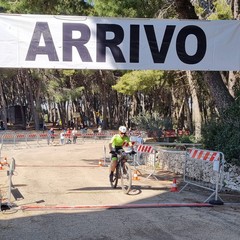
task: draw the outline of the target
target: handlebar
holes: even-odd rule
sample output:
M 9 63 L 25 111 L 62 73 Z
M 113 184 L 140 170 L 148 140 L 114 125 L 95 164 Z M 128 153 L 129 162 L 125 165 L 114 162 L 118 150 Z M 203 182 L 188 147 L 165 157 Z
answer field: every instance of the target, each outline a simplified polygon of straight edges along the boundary
M 137 153 L 133 150 L 131 152 L 127 152 L 123 150 L 125 149 L 121 149 L 116 152 L 117 151 L 111 151 L 108 153 L 113 154 L 122 154 L 123 152 L 128 154 L 133 155 Z

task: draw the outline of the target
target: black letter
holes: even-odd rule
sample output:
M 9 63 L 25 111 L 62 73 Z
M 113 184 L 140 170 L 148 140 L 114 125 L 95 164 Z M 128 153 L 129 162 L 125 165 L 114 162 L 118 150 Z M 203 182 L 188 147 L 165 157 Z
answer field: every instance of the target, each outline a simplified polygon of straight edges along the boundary
M 154 63 L 164 63 L 166 58 L 167 53 L 169 48 L 172 37 L 176 26 L 167 26 L 165 31 L 160 51 L 159 50 L 158 46 L 154 29 L 152 25 L 144 25 L 145 30 L 150 48 Z
M 87 48 L 84 45 L 89 41 L 90 37 L 90 30 L 88 26 L 84 24 L 78 23 L 72 24 L 74 23 L 63 23 L 63 61 L 72 61 L 72 47 L 76 47 L 81 58 L 83 62 L 92 62 L 92 60 Z M 73 31 L 77 31 L 81 32 L 81 37 L 77 39 L 73 39 L 72 37 L 72 33 Z
M 35 61 L 36 57 L 37 54 L 42 55 L 48 55 L 49 61 L 58 61 L 58 57 L 57 54 L 53 41 L 48 24 L 47 22 L 37 22 L 36 24 L 32 38 L 28 51 L 26 58 L 26 61 Z M 45 46 L 39 46 L 39 45 L 41 34 L 43 38 L 45 43 Z
M 119 45 L 123 40 L 124 36 L 124 32 L 121 26 L 114 24 L 97 24 L 97 62 L 106 62 L 106 47 L 108 47 L 111 51 L 114 58 L 116 62 L 125 62 L 125 60 L 121 50 L 117 45 Z M 106 37 L 106 32 L 109 32 L 113 32 L 115 36 L 113 39 L 107 40 Z
M 138 63 L 139 61 L 139 25 L 130 25 L 130 62 L 133 63 Z
M 195 64 L 200 62 L 203 58 L 206 52 L 207 45 L 206 36 L 203 30 L 197 26 L 190 25 L 192 26 L 187 26 L 182 29 L 181 30 L 178 35 L 177 38 L 176 48 L 179 59 L 183 62 L 187 64 Z M 198 42 L 197 46 L 197 50 L 195 54 L 191 56 L 187 54 L 185 46 L 187 36 L 189 35 L 192 34 L 196 36 Z

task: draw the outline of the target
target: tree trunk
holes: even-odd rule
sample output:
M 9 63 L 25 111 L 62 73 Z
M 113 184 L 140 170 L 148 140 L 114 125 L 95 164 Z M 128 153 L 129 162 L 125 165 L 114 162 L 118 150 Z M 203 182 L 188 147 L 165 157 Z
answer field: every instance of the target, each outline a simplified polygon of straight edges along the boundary
M 234 96 L 235 98 L 234 87 L 235 86 L 237 79 L 236 81 L 236 76 L 233 71 L 229 71 L 228 82 L 228 90 L 233 98 Z
M 219 72 L 214 71 L 212 72 L 203 72 L 203 77 L 206 84 L 208 85 L 210 92 L 215 104 L 218 111 L 221 114 L 222 111 L 226 109 L 233 103 L 234 99 L 230 94 L 226 86 L 223 81 L 221 76 Z
M 67 125 L 66 122 L 66 116 L 65 105 L 65 101 L 63 102 L 57 103 L 57 105 L 60 117 L 62 123 L 61 124 L 62 129 L 65 129 Z
M 198 19 L 198 17 L 195 12 L 193 5 L 192 5 L 190 0 L 174 0 L 176 8 L 176 11 L 178 14 L 179 19 Z
M 27 70 L 25 75 L 26 83 L 29 93 L 29 102 L 32 114 L 33 114 L 34 120 L 35 129 L 38 130 L 39 130 L 39 119 L 38 112 L 34 104 L 34 97 L 33 97 L 34 95 L 31 82 L 32 77 L 31 74 L 30 70 Z
M 203 74 L 203 78 L 206 84 L 208 84 L 210 91 L 212 97 L 216 105 L 217 110 L 221 115 L 221 112 L 231 105 L 234 99 L 233 98 L 228 91 L 222 80 L 220 73 L 212 71 L 213 72 L 208 72 L 204 71 Z M 190 0 L 174 0 L 175 2 L 176 10 L 178 14 L 180 19 L 198 19 L 198 17 L 195 12 L 194 8 L 192 5 Z
M 239 2 L 238 4 L 239 0 L 233 0 L 233 13 L 234 19 L 239 19 Z
M 26 86 L 25 81 L 23 81 L 22 75 L 21 71 L 18 71 L 16 78 L 17 80 L 16 84 L 17 86 L 17 90 L 18 88 L 21 93 L 22 91 L 22 97 L 19 98 L 19 100 L 21 108 L 22 123 L 23 129 L 25 129 L 27 124 L 26 123 L 26 112 L 24 108 L 25 105 L 26 107 Z
M 101 78 L 102 84 L 101 84 L 102 100 L 102 116 L 103 120 L 102 125 L 102 129 L 104 130 L 106 129 L 108 125 L 107 116 L 107 104 L 108 106 L 107 102 L 106 89 L 105 83 L 106 79 L 105 75 L 102 70 L 99 70 L 99 71 Z
M 186 71 L 187 77 L 189 83 L 191 96 L 192 96 L 192 117 L 194 124 L 195 134 L 195 138 L 197 141 L 200 140 L 201 136 L 201 132 L 202 120 L 201 115 L 198 98 L 196 88 L 193 80 L 192 75 L 190 71 Z
M 3 123 L 3 127 L 4 127 L 6 131 L 7 129 L 7 117 L 6 102 L 3 94 L 2 81 L 0 78 L 0 92 L 1 98 L 2 112 L 2 116 L 3 120 L 2 118 Z

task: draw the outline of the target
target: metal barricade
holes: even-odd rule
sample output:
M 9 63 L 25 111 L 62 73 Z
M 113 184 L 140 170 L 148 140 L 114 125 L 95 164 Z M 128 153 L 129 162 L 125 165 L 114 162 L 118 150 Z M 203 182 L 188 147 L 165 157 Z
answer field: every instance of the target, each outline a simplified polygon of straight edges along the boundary
M 113 134 L 112 134 L 107 131 L 106 132 L 96 133 L 84 133 L 84 132 L 77 134 L 78 137 L 81 142 L 90 142 L 105 141 L 107 142 L 112 138 Z
M 27 147 L 32 147 L 39 146 L 38 143 L 38 136 L 39 134 L 32 132 L 34 133 L 27 133 L 26 136 L 26 144 L 29 146 Z
M 185 151 L 180 151 L 172 149 L 163 149 L 159 147 L 156 147 L 157 151 L 158 166 L 161 170 L 168 171 L 172 172 L 176 174 L 183 174 L 184 170 L 184 166 L 186 154 Z
M 107 166 L 107 162 L 109 162 L 110 165 L 111 162 L 111 156 L 112 155 L 108 154 L 107 153 L 108 148 L 104 145 L 103 148 L 103 166 Z
M 15 146 L 15 134 L 13 133 L 9 133 L 7 132 L 1 135 L 2 149 L 3 147 L 6 148 L 12 148 L 12 146 Z
M 11 204 L 11 198 L 13 186 L 12 179 L 12 175 L 13 177 L 16 165 L 14 157 L 11 162 L 9 167 L 9 171 L 7 173 L 9 181 L 8 196 L 8 204 Z
M 51 138 L 51 136 L 48 132 L 34 131 L 28 131 L 14 132 L 8 131 L 10 132 L 4 132 L 6 133 L 0 135 L 1 139 L 2 148 L 7 149 L 18 149 L 22 148 L 41 147 L 51 145 L 61 145 L 60 138 L 60 133 L 57 132 L 53 134 L 54 138 Z M 104 132 L 98 133 L 77 133 L 76 136 L 77 136 L 76 143 L 81 143 L 96 142 L 100 141 L 107 142 L 111 139 L 114 134 L 113 132 L 105 131 Z M 71 141 L 73 138 L 72 134 L 68 135 L 69 134 L 64 134 L 65 138 L 63 143 L 67 143 L 69 136 Z
M 25 148 L 27 145 L 27 135 L 24 133 L 18 133 L 20 134 L 15 134 L 14 137 L 14 147 L 17 148 L 21 148 L 21 147 Z
M 215 196 L 215 201 L 221 199 L 218 194 L 222 187 L 223 180 L 224 162 L 225 162 L 224 158 L 224 154 L 221 152 L 205 150 L 202 149 L 188 148 L 186 152 L 185 164 L 184 171 L 184 182 L 187 184 L 179 191 L 182 192 L 189 184 L 209 190 L 214 192 L 203 202 L 206 202 L 214 196 Z
M 16 164 L 15 160 L 13 157 L 10 163 L 10 164 L 5 163 L 4 167 L 7 168 L 7 171 L 5 171 L 7 174 L 7 178 L 4 189 L 5 188 L 7 188 L 7 190 L 5 194 L 2 194 L 1 189 L 0 190 L 0 204 L 1 210 L 4 209 L 6 210 L 11 208 L 13 205 L 11 199 L 12 195 L 13 196 L 15 200 L 20 200 L 24 198 L 18 189 L 19 188 L 15 188 L 12 181 L 12 178 L 14 175 Z M 7 196 L 4 196 L 5 195 Z
M 151 176 L 152 177 L 156 180 L 158 180 L 155 174 L 156 170 L 156 151 L 152 146 L 140 144 L 137 147 L 137 151 L 136 158 L 134 158 L 134 166 L 139 172 L 142 170 L 149 173 L 148 174 L 147 178 L 148 180 Z M 149 172 L 150 170 L 150 174 Z

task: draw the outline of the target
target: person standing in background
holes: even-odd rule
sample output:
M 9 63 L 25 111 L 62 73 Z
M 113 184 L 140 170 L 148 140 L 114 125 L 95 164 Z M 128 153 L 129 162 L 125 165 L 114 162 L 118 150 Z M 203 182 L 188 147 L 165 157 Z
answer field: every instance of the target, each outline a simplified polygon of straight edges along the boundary
M 52 127 L 48 132 L 48 146 L 51 142 L 52 145 L 54 141 L 54 136 L 55 138 L 54 134 L 54 130 Z
M 70 128 L 67 128 L 67 132 L 66 133 L 67 139 L 66 143 L 69 144 L 71 143 L 71 132 Z
M 74 127 L 72 131 L 73 143 L 76 144 L 77 136 L 77 131 L 75 127 Z
M 60 144 L 63 145 L 64 145 L 65 141 L 65 130 L 62 130 L 60 134 Z

